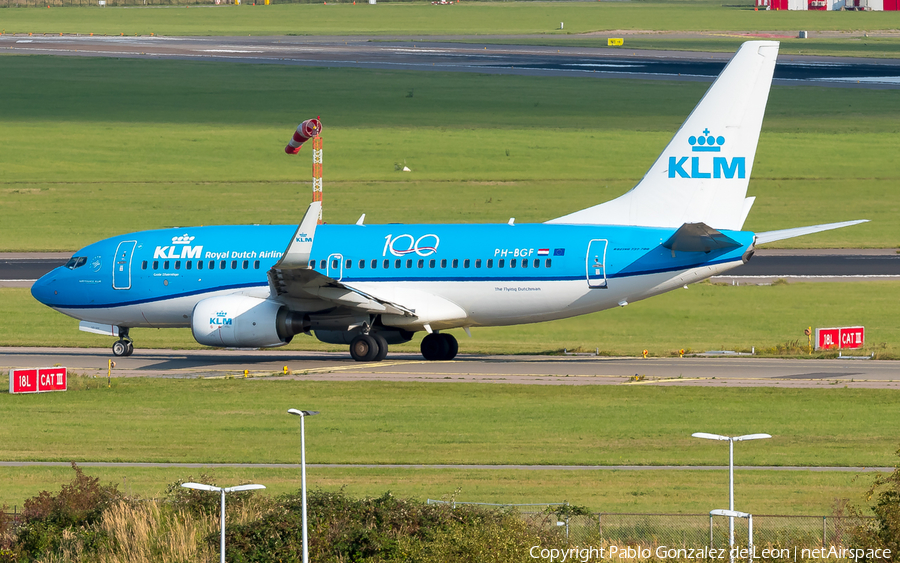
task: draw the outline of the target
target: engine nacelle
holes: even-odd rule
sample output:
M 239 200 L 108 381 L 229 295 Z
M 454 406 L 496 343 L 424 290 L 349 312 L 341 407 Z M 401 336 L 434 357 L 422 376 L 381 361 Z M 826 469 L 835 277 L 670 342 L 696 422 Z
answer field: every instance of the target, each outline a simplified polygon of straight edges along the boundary
M 226 347 L 274 347 L 289 343 L 294 335 L 309 330 L 308 322 L 303 316 L 292 312 L 282 304 L 269 300 L 239 295 L 207 298 L 197 303 L 193 310 L 191 324 L 193 336 L 198 343 L 209 346 Z

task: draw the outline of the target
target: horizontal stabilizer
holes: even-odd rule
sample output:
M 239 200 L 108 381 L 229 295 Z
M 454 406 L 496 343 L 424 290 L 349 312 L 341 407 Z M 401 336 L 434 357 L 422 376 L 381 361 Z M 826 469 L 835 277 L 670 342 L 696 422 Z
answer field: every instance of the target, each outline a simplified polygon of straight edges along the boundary
M 741 246 L 741 244 L 717 230 L 702 223 L 684 223 L 662 246 L 673 251 L 692 252 L 709 252 L 713 250 L 736 248 Z
M 806 235 L 845 227 L 868 222 L 868 220 L 856 220 L 850 221 L 810 226 L 758 233 L 757 232 L 755 244 L 759 245 Z

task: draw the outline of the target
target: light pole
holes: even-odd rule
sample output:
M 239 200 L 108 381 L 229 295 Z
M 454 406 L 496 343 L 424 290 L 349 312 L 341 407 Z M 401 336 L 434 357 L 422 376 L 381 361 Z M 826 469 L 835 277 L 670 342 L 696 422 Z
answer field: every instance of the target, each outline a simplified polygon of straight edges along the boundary
M 220 539 L 220 563 L 225 563 L 225 494 L 229 492 L 234 492 L 259 489 L 265 489 L 265 486 L 258 484 L 250 484 L 242 485 L 226 488 L 217 487 L 205 484 L 189 482 L 181 485 L 183 487 L 198 490 L 202 490 L 215 492 L 219 492 L 221 496 L 220 511 L 221 509 L 220 522 L 221 526 Z
M 733 446 L 735 441 L 747 441 L 751 440 L 771 438 L 771 435 L 763 433 L 731 437 L 708 433 L 697 432 L 692 434 L 692 437 L 729 442 L 729 512 L 734 513 L 734 505 L 733 460 Z M 734 517 L 732 514 L 729 518 L 729 551 L 733 550 L 734 542 Z
M 302 563 L 308 563 L 308 543 L 307 520 L 307 492 L 306 481 L 305 458 L 305 434 L 304 419 L 308 416 L 313 416 L 319 414 L 319 411 L 301 411 L 293 408 L 286 411 L 290 414 L 300 416 L 301 426 L 301 478 L 302 500 Z

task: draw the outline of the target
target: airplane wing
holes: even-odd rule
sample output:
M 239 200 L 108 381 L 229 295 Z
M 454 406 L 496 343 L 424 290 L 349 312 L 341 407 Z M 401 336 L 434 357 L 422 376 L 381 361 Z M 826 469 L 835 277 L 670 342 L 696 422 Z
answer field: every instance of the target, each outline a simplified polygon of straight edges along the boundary
M 309 261 L 315 232 L 321 207 L 321 202 L 312 202 L 307 210 L 290 243 L 279 261 L 268 273 L 269 285 L 273 295 L 322 303 L 317 309 L 324 309 L 334 306 L 348 307 L 372 314 L 389 314 L 407 317 L 415 317 L 414 310 L 374 296 L 329 277 L 309 268 Z
M 861 223 L 868 222 L 868 220 L 856 220 L 850 221 L 810 226 L 758 233 L 757 232 L 755 244 L 763 244 L 791 238 L 859 224 Z

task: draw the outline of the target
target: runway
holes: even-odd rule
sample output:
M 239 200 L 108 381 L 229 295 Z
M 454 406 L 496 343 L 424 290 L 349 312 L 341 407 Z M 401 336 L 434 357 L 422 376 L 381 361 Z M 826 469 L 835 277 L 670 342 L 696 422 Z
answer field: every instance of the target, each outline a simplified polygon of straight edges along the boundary
M 19 34 L 0 36 L 0 53 L 15 54 L 190 60 L 307 66 L 530 75 L 539 76 L 576 76 L 600 78 L 633 78 L 657 80 L 713 81 L 733 53 L 642 51 L 602 47 L 555 47 L 493 44 L 486 37 L 431 37 L 422 41 L 406 37 L 309 37 L 277 36 L 255 37 L 162 37 L 30 36 Z M 888 89 L 900 88 L 900 59 L 862 59 L 810 56 L 792 56 L 780 58 L 775 70 L 775 84 Z M 458 43 L 466 40 L 479 43 Z M 508 42 L 509 37 L 497 38 Z
M 163 350 L 136 349 L 134 356 L 114 358 L 107 349 L 41 348 L 0 348 L 0 368 L 62 366 L 77 374 L 106 377 L 108 360 L 114 359 L 116 366 L 111 372 L 115 377 L 242 378 L 257 380 L 287 379 L 325 381 L 371 381 L 457 383 L 461 382 L 536 385 L 600 385 L 817 388 L 867 388 L 900 389 L 900 361 L 877 361 L 858 358 L 819 360 L 758 358 L 728 354 L 714 354 L 708 357 L 662 358 L 621 358 L 586 356 L 509 356 L 461 355 L 449 362 L 429 362 L 412 353 L 391 353 L 384 362 L 360 363 L 352 361 L 346 352 L 260 351 L 236 350 Z

